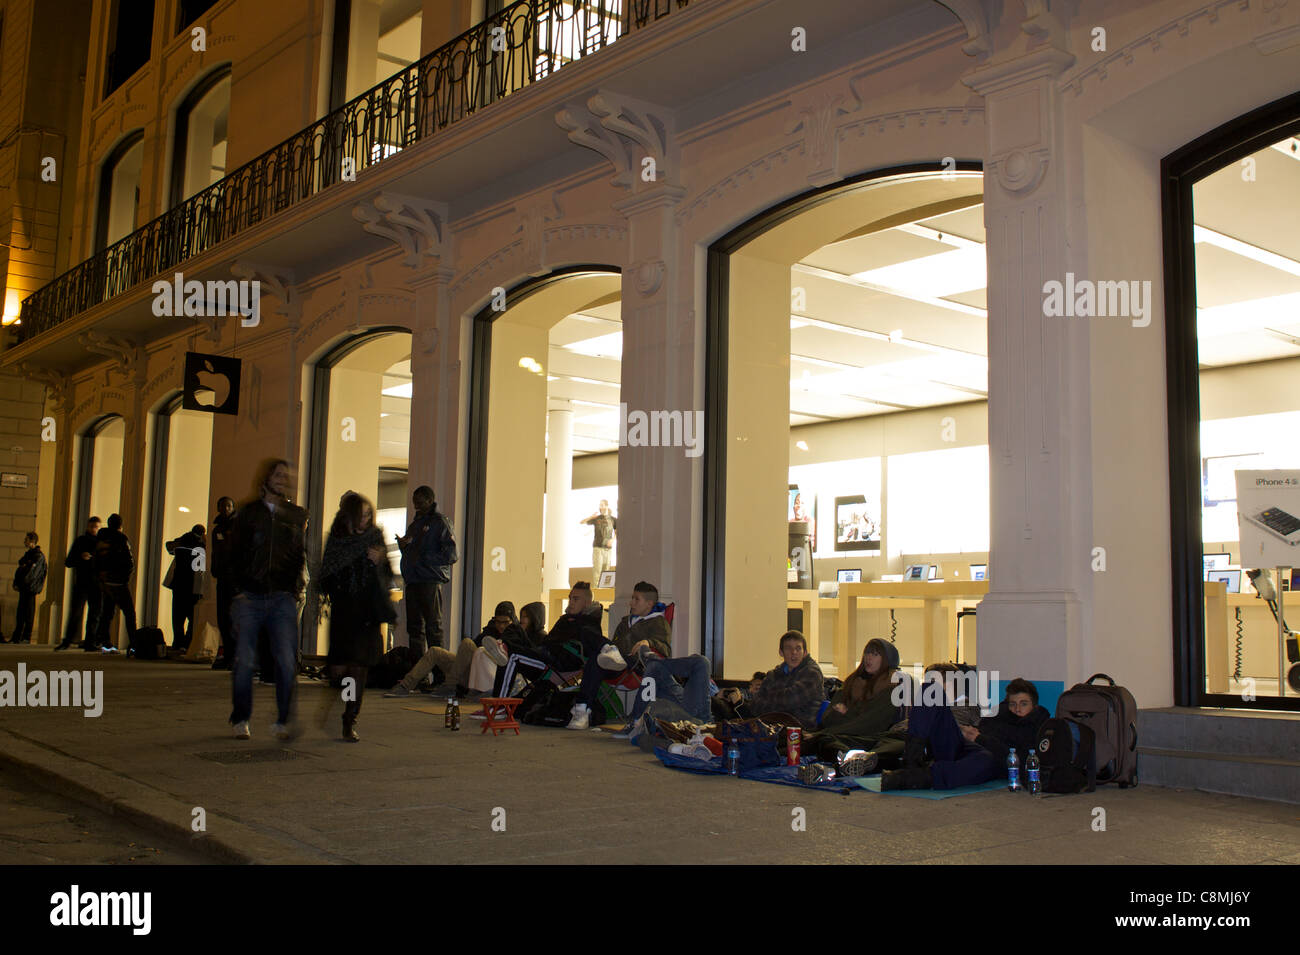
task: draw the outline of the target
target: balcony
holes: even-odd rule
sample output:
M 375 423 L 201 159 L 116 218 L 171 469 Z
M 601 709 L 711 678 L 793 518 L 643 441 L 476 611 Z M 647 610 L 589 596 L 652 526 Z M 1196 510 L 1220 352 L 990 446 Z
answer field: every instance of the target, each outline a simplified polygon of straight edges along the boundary
M 690 4 L 690 0 L 518 0 L 459 36 L 53 280 L 23 301 L 16 339 L 20 345 L 242 233 L 425 140 L 491 104 L 525 88 Z

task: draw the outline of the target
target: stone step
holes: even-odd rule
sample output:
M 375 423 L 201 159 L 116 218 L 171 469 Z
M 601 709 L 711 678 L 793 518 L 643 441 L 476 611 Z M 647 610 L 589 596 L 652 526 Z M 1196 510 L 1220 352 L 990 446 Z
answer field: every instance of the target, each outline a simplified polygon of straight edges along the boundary
M 1139 783 L 1175 788 L 1189 789 L 1300 804 L 1300 761 L 1251 756 L 1233 756 L 1225 754 L 1148 748 L 1139 745 Z
M 1140 749 L 1220 755 L 1226 758 L 1251 757 L 1288 761 L 1300 761 L 1300 714 L 1233 710 L 1217 710 L 1172 707 L 1140 710 L 1138 716 L 1138 741 Z

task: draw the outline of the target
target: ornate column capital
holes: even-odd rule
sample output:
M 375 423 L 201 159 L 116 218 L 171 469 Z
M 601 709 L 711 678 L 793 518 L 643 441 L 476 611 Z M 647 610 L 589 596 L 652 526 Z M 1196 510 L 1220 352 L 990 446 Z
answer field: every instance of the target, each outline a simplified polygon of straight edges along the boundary
M 450 236 L 447 226 L 448 211 L 445 203 L 429 199 L 392 192 L 381 192 L 372 198 L 358 203 L 353 210 L 353 218 L 362 223 L 364 231 L 391 240 L 405 253 L 404 264 L 412 268 L 418 268 L 430 261 L 442 261 L 451 259 Z
M 675 113 L 669 109 L 624 95 L 602 90 L 588 100 L 586 106 L 569 105 L 555 114 L 556 123 L 568 132 L 569 140 L 603 155 L 615 169 L 613 184 L 636 193 L 655 188 L 656 184 L 679 184 Z M 647 172 L 653 170 L 653 176 L 647 179 Z

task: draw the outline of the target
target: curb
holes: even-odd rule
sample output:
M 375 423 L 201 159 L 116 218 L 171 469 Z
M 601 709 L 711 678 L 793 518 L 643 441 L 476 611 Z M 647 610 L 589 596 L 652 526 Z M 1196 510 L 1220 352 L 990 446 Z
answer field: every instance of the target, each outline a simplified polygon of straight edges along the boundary
M 241 865 L 323 865 L 329 861 L 230 819 L 219 819 L 221 835 L 193 833 L 187 822 L 192 818 L 192 807 L 169 795 L 123 775 L 27 741 L 10 733 L 0 737 L 0 767 L 13 770 L 45 788 L 102 812 L 107 812 L 211 857 L 213 863 Z

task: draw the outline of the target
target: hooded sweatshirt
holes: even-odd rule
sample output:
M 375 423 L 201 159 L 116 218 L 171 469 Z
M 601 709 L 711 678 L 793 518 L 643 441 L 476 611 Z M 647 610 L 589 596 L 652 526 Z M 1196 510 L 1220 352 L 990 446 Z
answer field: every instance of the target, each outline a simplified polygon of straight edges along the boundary
M 671 657 L 671 631 L 665 615 L 666 605 L 657 601 L 649 613 L 641 617 L 625 616 L 615 630 L 612 640 L 626 661 L 632 659 L 632 647 L 642 641 L 647 641 L 654 652 L 665 658 Z
M 895 704 L 893 697 L 894 685 L 888 676 L 881 680 L 874 695 L 864 694 L 854 700 L 855 685 L 870 680 L 860 664 L 833 698 L 823 717 L 822 727 L 837 734 L 857 736 L 875 736 L 884 733 L 900 721 L 903 714 Z M 899 668 L 899 656 L 896 646 L 880 638 L 873 638 L 865 649 L 874 649 L 882 658 L 886 675 Z M 843 704 L 847 711 L 843 714 L 833 708 L 837 704 Z
M 530 646 L 539 647 L 546 638 L 546 607 L 542 602 L 537 601 L 524 605 L 520 613 L 527 612 L 532 629 L 524 629 L 524 636 Z M 524 626 L 521 619 L 521 628 Z
M 530 646 L 520 625 L 512 601 L 503 601 L 497 604 L 492 618 L 488 620 L 475 640 L 476 645 L 481 646 L 485 638 L 491 637 L 505 644 L 508 653 L 525 653 Z M 502 632 L 498 632 L 491 620 L 498 616 L 506 616 L 511 621 Z
M 1019 717 L 1009 710 L 1007 702 L 1002 700 L 997 715 L 981 719 L 979 723 L 980 735 L 974 740 L 975 744 L 989 751 L 997 759 L 1000 766 L 1004 766 L 1010 749 L 1014 745 L 1022 766 L 1029 749 L 1036 745 L 1038 732 L 1044 722 L 1050 717 L 1050 713 L 1039 704 L 1025 717 Z

